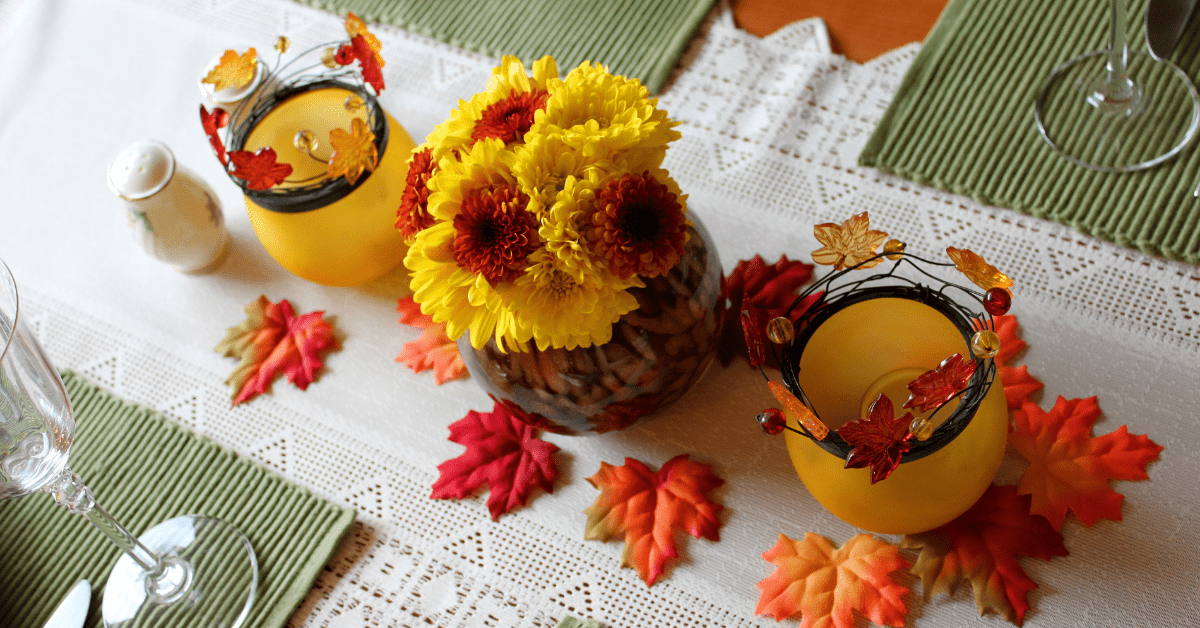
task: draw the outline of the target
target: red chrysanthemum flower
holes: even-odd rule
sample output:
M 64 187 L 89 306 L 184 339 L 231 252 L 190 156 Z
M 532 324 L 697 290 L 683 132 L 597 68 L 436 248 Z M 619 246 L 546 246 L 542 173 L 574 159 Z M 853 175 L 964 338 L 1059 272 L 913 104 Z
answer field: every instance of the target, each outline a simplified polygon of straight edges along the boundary
M 544 89 L 521 93 L 514 89 L 507 98 L 486 107 L 483 111 L 472 132 L 472 140 L 476 141 L 487 138 L 497 138 L 503 141 L 506 145 L 521 140 L 533 124 L 536 111 L 545 109 L 549 94 Z
M 585 227 L 587 240 L 596 257 L 607 260 L 610 271 L 624 280 L 636 274 L 650 277 L 666 274 L 677 262 L 683 252 L 686 238 L 686 225 L 681 204 L 675 194 L 665 185 L 646 172 L 641 175 L 629 174 L 610 182 L 597 192 L 594 207 Z
M 454 258 L 459 267 L 482 276 L 493 286 L 516 279 L 526 267 L 528 256 L 540 246 L 537 218 L 525 208 L 530 199 L 518 190 L 504 187 L 482 192 L 466 197 L 461 203 L 460 212 L 454 219 L 455 236 L 453 246 Z
M 435 221 L 428 211 L 428 199 L 430 192 L 427 185 L 435 170 L 435 164 L 432 158 L 432 149 L 426 149 L 413 154 L 410 160 L 405 185 L 397 215 L 396 227 L 406 239 L 412 239 L 421 231 L 433 225 Z

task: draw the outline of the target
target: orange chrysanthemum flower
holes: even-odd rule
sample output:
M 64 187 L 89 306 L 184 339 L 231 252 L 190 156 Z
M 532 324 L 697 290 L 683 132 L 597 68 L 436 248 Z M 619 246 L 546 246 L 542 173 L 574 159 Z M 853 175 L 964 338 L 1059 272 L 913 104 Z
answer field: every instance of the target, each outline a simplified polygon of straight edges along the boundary
M 529 92 L 523 92 L 513 89 L 506 98 L 484 108 L 475 124 L 471 137 L 474 142 L 486 138 L 497 138 L 507 144 L 522 140 L 525 134 L 533 124 L 536 111 L 545 109 L 549 95 L 546 90 L 537 89 Z
M 427 148 L 413 154 L 410 160 L 405 187 L 403 191 L 395 225 L 406 239 L 412 239 L 422 230 L 434 224 L 435 220 L 428 210 L 428 200 L 430 193 L 428 182 L 437 168 L 432 157 L 432 149 Z
M 453 246 L 454 259 L 460 268 L 482 276 L 493 286 L 515 280 L 526 267 L 529 255 L 541 246 L 536 216 L 526 209 L 530 199 L 523 193 L 513 188 L 502 187 L 487 191 L 483 191 L 463 199 L 460 212 L 453 220 L 455 231 Z
M 665 274 L 675 265 L 683 252 L 686 239 L 686 224 L 680 199 L 668 186 L 657 180 L 649 171 L 640 175 L 628 174 L 611 181 L 596 192 L 594 207 L 583 228 L 595 258 L 606 260 L 611 273 L 623 279 L 636 275 L 651 277 Z

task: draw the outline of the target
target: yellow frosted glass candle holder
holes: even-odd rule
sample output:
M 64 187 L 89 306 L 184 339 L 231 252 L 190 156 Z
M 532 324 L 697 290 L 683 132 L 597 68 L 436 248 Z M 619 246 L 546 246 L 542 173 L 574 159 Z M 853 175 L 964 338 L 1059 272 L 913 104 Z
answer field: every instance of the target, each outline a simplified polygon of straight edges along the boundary
M 928 530 L 949 522 L 972 506 L 989 486 L 1003 458 L 1007 432 L 1007 409 L 1002 388 L 994 379 L 995 369 L 990 359 L 981 359 L 967 389 L 934 414 L 935 431 L 927 441 L 910 440 L 913 447 L 887 479 L 872 483 L 869 468 L 844 468 L 850 447 L 833 432 L 847 422 L 867 416 L 869 406 L 881 393 L 891 400 L 899 417 L 908 398 L 907 384 L 956 353 L 972 360 L 971 341 L 983 319 L 974 317 L 946 296 L 922 286 L 857 287 L 852 293 L 816 309 L 780 356 L 782 371 L 792 374 L 811 407 L 832 432 L 823 442 L 794 431 L 786 432 L 787 448 L 799 476 L 812 495 L 834 515 L 860 528 L 883 534 L 906 534 Z
M 245 190 L 246 205 L 252 225 L 266 250 L 285 268 L 303 279 L 330 286 L 358 285 L 375 279 L 402 265 L 406 250 L 403 237 L 394 227 L 413 143 L 405 129 L 383 110 L 366 88 L 330 80 L 324 80 L 280 89 L 255 105 L 234 141 L 234 147 L 252 152 L 268 146 L 276 151 L 278 161 L 294 167 L 288 181 L 267 190 Z M 328 148 L 323 146 L 332 129 L 350 129 L 355 118 L 363 119 L 374 134 L 379 157 L 374 172 L 364 171 L 352 185 L 345 177 L 323 178 L 328 165 L 313 155 L 327 156 Z M 296 137 L 305 130 L 311 134 L 304 143 Z

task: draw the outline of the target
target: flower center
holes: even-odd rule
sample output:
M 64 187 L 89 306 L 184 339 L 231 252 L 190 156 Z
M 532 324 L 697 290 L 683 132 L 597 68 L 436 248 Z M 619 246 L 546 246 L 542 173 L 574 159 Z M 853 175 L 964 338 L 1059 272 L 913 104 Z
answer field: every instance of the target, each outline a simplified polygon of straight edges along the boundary
M 455 236 L 453 247 L 455 261 L 461 268 L 483 276 L 492 286 L 517 279 L 526 267 L 528 256 L 540 247 L 540 241 L 537 232 L 538 225 L 536 217 L 526 209 L 529 199 L 525 194 L 507 187 L 478 192 L 464 199 L 460 207 L 460 213 L 454 218 Z
M 530 92 L 517 92 L 514 88 L 508 97 L 489 106 L 484 109 L 472 132 L 472 140 L 476 141 L 486 138 L 497 138 L 502 140 L 506 145 L 520 140 L 533 124 L 536 111 L 544 109 L 549 96 L 546 90 L 537 90 Z

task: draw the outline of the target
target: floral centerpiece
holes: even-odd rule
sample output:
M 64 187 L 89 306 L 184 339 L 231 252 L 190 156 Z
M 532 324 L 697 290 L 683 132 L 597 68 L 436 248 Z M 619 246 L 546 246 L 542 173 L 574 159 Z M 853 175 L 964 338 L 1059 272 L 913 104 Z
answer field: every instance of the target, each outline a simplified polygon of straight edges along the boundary
M 555 61 L 547 56 L 533 64 L 531 76 L 519 60 L 506 56 L 490 77 L 485 90 L 466 100 L 414 150 L 396 225 L 411 242 L 405 262 L 412 273 L 413 298 L 435 322 L 444 322 L 451 339 L 467 333 L 472 349 L 481 350 L 491 343 L 500 353 L 584 349 L 610 343 L 623 316 L 634 314 L 648 302 L 638 294 L 654 280 L 665 278 L 687 260 L 689 243 L 701 233 L 687 214 L 686 196 L 661 166 L 669 142 L 681 137 L 675 125 L 638 80 L 610 74 L 603 66 L 585 62 L 560 79 Z M 692 292 L 702 286 L 719 299 L 720 269 L 714 255 L 680 272 L 693 278 Z M 721 323 L 708 306 L 690 315 L 715 330 Z M 704 283 L 698 280 L 705 272 L 716 274 Z

